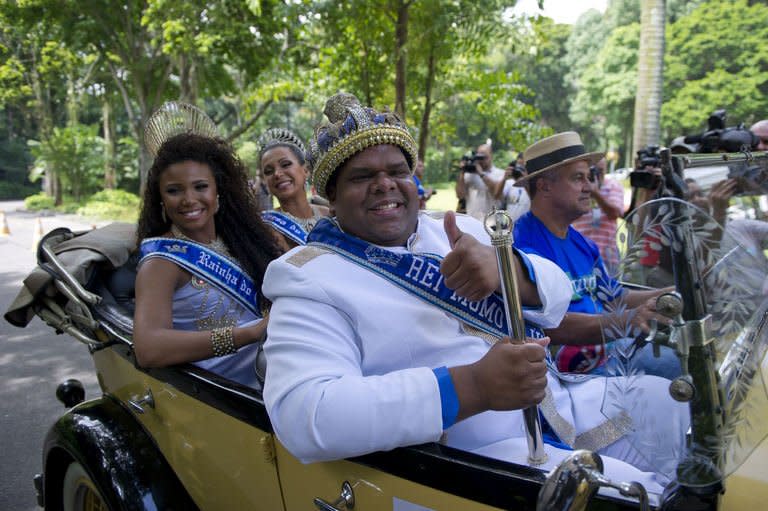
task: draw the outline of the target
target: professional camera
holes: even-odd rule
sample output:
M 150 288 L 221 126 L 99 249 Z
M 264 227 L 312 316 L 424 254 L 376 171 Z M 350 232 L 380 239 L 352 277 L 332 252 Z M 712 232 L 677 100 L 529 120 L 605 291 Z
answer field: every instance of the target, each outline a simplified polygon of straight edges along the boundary
M 486 156 L 482 154 L 477 154 L 474 150 L 470 153 L 462 156 L 460 164 L 460 170 L 466 173 L 476 173 L 476 162 L 484 160 Z
M 591 183 L 593 183 L 597 180 L 599 175 L 599 171 L 596 165 L 591 165 L 589 168 L 589 178 L 588 178 Z
M 728 178 L 737 180 L 737 187 L 734 193 L 736 195 L 763 195 L 768 193 L 768 164 L 764 161 L 755 165 L 745 164 L 747 163 L 729 165 Z
M 526 171 L 524 166 L 517 163 L 516 159 L 515 161 L 512 161 L 508 164 L 508 168 L 512 167 L 511 176 L 514 180 L 520 179 L 526 175 Z
M 708 119 L 708 130 L 699 135 L 687 136 L 683 139 L 686 144 L 698 144 L 698 153 L 737 152 L 744 150 L 755 150 L 759 142 L 759 138 L 742 124 L 731 127 L 726 127 L 726 110 L 720 109 L 712 113 Z
M 637 158 L 636 169 L 629 174 L 630 179 L 630 183 L 633 188 L 640 188 L 653 189 L 657 188 L 660 182 L 660 176 L 647 170 L 646 167 L 658 168 L 661 165 L 659 153 L 659 146 L 655 145 L 649 145 L 637 151 Z

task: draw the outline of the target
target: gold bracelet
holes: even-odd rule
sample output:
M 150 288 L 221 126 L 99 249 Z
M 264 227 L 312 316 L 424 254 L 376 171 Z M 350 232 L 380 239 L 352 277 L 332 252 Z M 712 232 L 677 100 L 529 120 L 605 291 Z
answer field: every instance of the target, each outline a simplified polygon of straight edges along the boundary
M 237 350 L 234 343 L 233 327 L 225 327 L 211 330 L 210 339 L 214 356 L 219 357 L 236 353 Z

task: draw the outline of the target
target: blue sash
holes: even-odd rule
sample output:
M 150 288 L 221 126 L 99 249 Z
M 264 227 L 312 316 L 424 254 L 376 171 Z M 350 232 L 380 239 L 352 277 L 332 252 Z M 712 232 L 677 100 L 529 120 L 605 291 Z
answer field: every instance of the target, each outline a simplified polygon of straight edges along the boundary
M 283 213 L 272 210 L 262 212 L 262 220 L 271 225 L 273 228 L 299 245 L 306 245 L 307 233 L 302 226 L 289 216 Z
M 400 288 L 443 310 L 452 316 L 487 334 L 499 338 L 509 335 L 503 298 L 495 293 L 480 301 L 470 301 L 457 295 L 445 285 L 443 277 L 439 270 L 442 257 L 434 254 L 421 254 L 393 252 L 366 242 L 358 238 L 344 233 L 333 220 L 325 218 L 318 222 L 308 237 L 308 244 L 324 247 L 384 278 Z M 544 333 L 537 327 L 526 323 L 526 335 L 535 338 L 544 337 Z
M 174 238 L 155 237 L 142 240 L 140 247 L 140 262 L 153 257 L 159 257 L 169 260 L 212 285 L 220 289 L 258 317 L 262 316 L 258 303 L 259 292 L 253 280 L 232 260 L 196 242 Z

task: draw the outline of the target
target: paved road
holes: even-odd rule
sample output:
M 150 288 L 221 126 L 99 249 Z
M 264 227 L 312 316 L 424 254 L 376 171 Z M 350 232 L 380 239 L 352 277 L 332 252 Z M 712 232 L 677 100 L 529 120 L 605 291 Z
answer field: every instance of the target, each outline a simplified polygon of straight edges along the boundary
M 86 387 L 86 397 L 97 397 L 99 393 L 92 362 L 85 346 L 65 335 L 57 335 L 36 317 L 26 328 L 16 328 L 0 318 L 0 510 L 26 511 L 39 510 L 31 478 L 42 469 L 41 448 L 46 431 L 65 410 L 64 406 L 54 397 L 57 384 L 70 377 L 79 379 Z M 91 223 L 73 215 L 42 216 L 21 210 L 22 202 L 0 202 L 0 211 L 4 211 L 10 232 L 10 236 L 0 236 L 0 313 L 4 314 L 19 290 L 22 280 L 35 265 L 32 245 L 39 218 L 44 233 L 58 226 L 81 230 L 92 228 Z

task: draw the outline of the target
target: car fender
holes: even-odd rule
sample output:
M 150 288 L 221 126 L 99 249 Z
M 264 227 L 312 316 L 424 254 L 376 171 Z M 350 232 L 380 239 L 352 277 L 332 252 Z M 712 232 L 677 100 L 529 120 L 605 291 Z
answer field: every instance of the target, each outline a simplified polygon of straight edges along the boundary
M 115 400 L 107 395 L 77 405 L 57 420 L 46 436 L 43 451 L 44 478 L 42 499 L 46 510 L 58 510 L 61 506 L 63 478 L 69 464 L 73 461 L 79 462 L 91 478 L 110 510 L 198 509 L 195 504 L 151 438 L 133 416 Z

